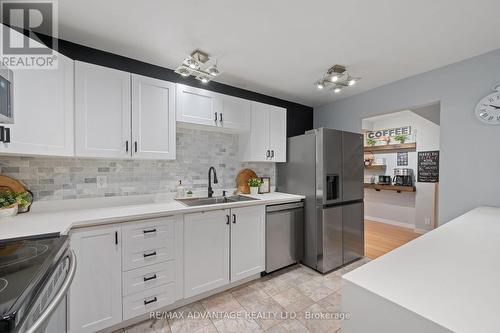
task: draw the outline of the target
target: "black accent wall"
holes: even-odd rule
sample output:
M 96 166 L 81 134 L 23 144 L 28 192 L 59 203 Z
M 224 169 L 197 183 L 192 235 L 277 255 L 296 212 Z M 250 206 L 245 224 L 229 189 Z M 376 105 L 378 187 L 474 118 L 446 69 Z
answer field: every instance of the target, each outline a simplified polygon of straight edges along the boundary
M 287 137 L 299 135 L 313 128 L 313 108 L 311 107 L 273 97 L 213 81 L 207 84 L 203 84 L 193 77 L 184 78 L 170 69 L 100 50 L 88 47 L 71 42 L 59 39 L 58 42 L 58 51 L 72 59 L 112 68 L 159 79 L 184 84 L 233 96 L 264 103 L 286 108 L 287 110 Z M 52 38 L 48 36 L 37 34 L 42 41 L 48 45 L 52 45 Z

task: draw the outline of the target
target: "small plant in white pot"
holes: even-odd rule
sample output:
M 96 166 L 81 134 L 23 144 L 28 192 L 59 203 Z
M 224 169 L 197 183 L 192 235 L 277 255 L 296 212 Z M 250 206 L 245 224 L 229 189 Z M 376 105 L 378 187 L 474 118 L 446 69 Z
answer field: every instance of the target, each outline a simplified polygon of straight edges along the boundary
M 250 188 L 250 194 L 255 195 L 257 195 L 259 191 L 259 188 L 262 183 L 262 180 L 258 178 L 251 178 L 248 180 L 248 184 Z

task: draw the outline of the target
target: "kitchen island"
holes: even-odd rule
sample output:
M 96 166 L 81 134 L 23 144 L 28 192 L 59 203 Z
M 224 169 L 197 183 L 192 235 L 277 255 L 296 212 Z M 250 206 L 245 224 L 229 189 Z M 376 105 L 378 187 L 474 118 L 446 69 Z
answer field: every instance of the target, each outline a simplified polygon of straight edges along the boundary
M 342 285 L 342 312 L 350 312 L 350 319 L 343 322 L 342 332 L 347 333 L 376 331 L 385 333 L 408 332 L 412 333 L 457 332 L 500 332 L 500 318 L 497 313 L 500 306 L 500 267 L 497 262 L 500 251 L 500 208 L 486 207 L 478 207 L 438 228 L 399 248 L 343 276 Z

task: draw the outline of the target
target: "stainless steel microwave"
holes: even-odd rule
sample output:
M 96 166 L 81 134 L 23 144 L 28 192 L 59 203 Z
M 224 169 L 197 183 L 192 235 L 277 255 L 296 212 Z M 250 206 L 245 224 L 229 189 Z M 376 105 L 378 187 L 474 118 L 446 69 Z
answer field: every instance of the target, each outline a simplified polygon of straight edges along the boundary
M 13 104 L 13 71 L 1 65 L 0 66 L 0 123 L 10 124 L 14 123 Z

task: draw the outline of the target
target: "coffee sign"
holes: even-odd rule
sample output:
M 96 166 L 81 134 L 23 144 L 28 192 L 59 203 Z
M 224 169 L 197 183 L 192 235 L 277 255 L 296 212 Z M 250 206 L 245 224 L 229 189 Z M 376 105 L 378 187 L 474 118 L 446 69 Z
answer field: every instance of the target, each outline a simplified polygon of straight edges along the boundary
M 382 137 L 394 137 L 400 135 L 410 135 L 411 133 L 411 126 L 404 126 L 406 127 L 401 127 L 395 128 L 370 131 L 366 133 L 366 137 L 369 139 L 378 139 Z

